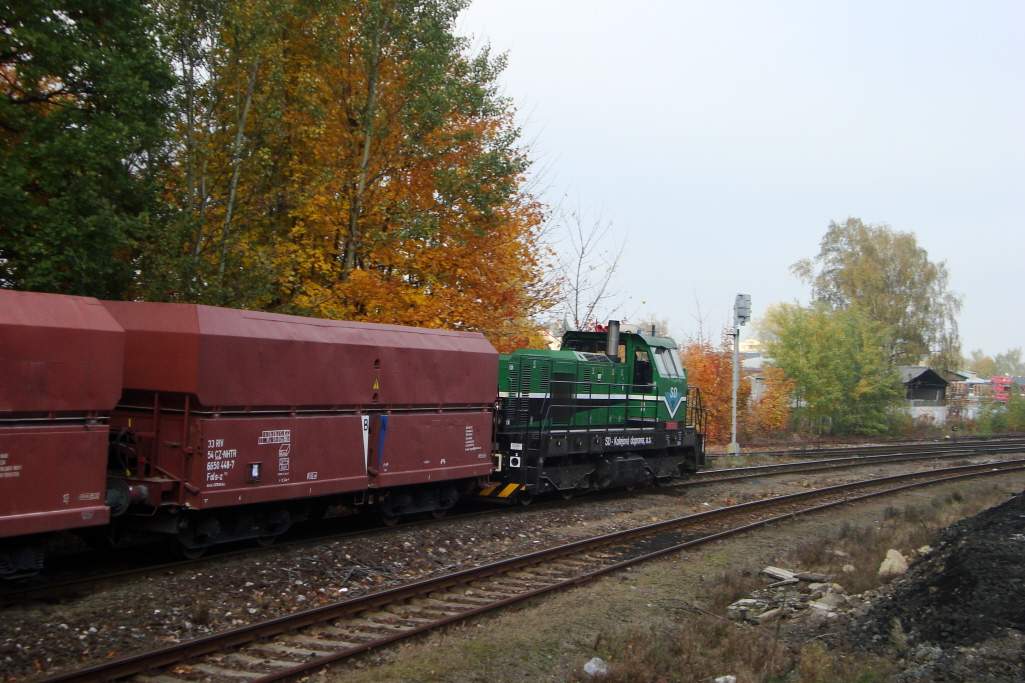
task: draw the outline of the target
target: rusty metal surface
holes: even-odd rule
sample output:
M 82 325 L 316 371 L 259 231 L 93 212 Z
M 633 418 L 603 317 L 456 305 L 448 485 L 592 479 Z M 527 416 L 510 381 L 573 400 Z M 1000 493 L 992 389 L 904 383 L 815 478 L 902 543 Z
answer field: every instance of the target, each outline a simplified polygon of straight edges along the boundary
M 123 334 L 120 327 L 98 301 L 91 298 L 6 290 L 0 289 L 0 417 L 29 413 L 108 411 L 115 405 L 121 393 Z
M 197 509 L 317 496 L 366 489 L 367 482 L 363 453 L 361 419 L 355 415 L 268 418 L 244 417 L 199 420 L 195 450 L 202 457 L 196 458 L 185 479 L 197 489 L 194 494 L 187 494 L 186 502 Z M 252 477 L 254 465 L 258 468 L 258 477 Z
M 442 413 L 400 413 L 374 416 L 370 442 L 369 465 L 374 486 L 384 487 L 490 475 L 493 467 L 490 451 L 492 432 L 492 413 L 485 410 Z
M 105 504 L 107 445 L 107 425 L 54 425 L 49 423 L 32 426 L 0 426 L 0 537 L 9 537 L 103 524 L 109 520 L 109 510 Z
M 204 407 L 324 407 L 486 405 L 494 402 L 498 355 L 481 334 L 327 320 L 187 304 L 103 302 L 127 333 L 125 387 L 134 389 L 194 394 Z

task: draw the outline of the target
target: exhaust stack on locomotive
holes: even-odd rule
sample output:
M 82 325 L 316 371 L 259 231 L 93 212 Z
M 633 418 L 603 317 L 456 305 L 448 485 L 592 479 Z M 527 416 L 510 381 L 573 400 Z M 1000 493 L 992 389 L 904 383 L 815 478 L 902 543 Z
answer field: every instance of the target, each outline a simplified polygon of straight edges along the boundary
M 606 355 L 614 361 L 618 359 L 618 352 L 620 332 L 620 320 L 608 320 L 607 335 L 607 344 Z

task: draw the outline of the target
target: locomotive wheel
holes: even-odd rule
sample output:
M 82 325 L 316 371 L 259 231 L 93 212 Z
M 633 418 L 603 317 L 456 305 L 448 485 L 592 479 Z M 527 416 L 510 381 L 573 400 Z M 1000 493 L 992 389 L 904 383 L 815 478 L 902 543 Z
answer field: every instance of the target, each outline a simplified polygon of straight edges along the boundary
M 384 525 L 389 527 L 393 527 L 397 525 L 400 519 L 399 515 L 390 514 L 382 512 L 380 516 L 381 521 Z
M 178 552 L 183 559 L 192 560 L 196 560 L 202 558 L 207 552 L 210 546 L 194 547 L 190 547 L 179 543 Z
M 517 499 L 520 505 L 525 507 L 530 505 L 533 501 L 533 496 L 525 493 L 522 493 L 518 495 Z
M 431 511 L 432 518 L 437 519 L 441 519 L 446 517 L 448 510 L 446 509 L 436 509 Z
M 266 536 L 261 536 L 257 538 L 257 544 L 261 547 L 269 547 L 275 544 L 279 537 L 279 535 L 268 535 Z

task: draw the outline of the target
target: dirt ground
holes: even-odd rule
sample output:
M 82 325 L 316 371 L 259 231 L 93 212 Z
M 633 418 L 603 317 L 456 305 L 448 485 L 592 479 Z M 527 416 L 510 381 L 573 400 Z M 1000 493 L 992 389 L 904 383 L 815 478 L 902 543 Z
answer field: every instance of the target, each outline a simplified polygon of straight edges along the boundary
M 846 525 L 878 525 L 895 506 L 919 504 L 958 492 L 968 512 L 1001 502 L 1025 488 L 1025 475 L 1017 474 L 976 482 L 944 485 L 842 508 L 728 540 L 601 579 L 585 587 L 535 600 L 526 606 L 450 629 L 315 675 L 311 680 L 364 682 L 403 681 L 550 681 L 587 680 L 580 672 L 587 660 L 598 655 L 616 666 L 617 642 L 639 631 L 678 632 L 707 618 L 706 613 L 715 609 L 709 598 L 725 575 L 738 572 L 754 575 L 764 566 L 780 562 L 806 543 L 831 543 Z M 796 672 L 790 680 L 812 680 Z M 725 661 L 720 676 L 732 673 Z M 791 648 L 799 649 L 803 643 L 790 643 Z M 883 558 L 870 558 L 876 564 Z
M 497 516 L 448 520 L 438 525 L 390 529 L 371 535 L 284 547 L 247 557 L 231 557 L 201 565 L 134 576 L 69 601 L 41 602 L 6 608 L 0 621 L 0 680 L 31 680 L 63 669 L 184 640 L 463 567 L 662 519 L 754 499 L 919 468 L 920 464 L 909 463 L 822 473 L 778 476 L 678 490 L 657 489 L 630 495 L 597 497 L 515 510 Z M 434 665 L 425 669 L 398 670 L 399 680 L 511 680 L 517 671 L 539 672 L 543 680 L 561 680 L 579 664 L 574 657 L 595 649 L 594 639 L 610 635 L 610 624 L 673 623 L 727 570 L 749 557 L 752 567 L 804 534 L 797 525 L 796 531 L 771 529 L 738 541 L 737 555 L 728 544 L 615 577 L 589 589 L 551 598 L 559 607 L 552 616 L 504 631 L 499 626 L 519 612 L 472 624 L 456 640 L 467 640 L 470 653 Z M 508 642 L 519 655 L 510 661 L 501 654 Z M 934 464 L 939 467 L 957 464 L 948 460 Z M 386 672 L 377 680 L 392 680 Z M 849 513 L 832 513 L 840 520 Z M 609 610 L 593 615 L 590 609 Z

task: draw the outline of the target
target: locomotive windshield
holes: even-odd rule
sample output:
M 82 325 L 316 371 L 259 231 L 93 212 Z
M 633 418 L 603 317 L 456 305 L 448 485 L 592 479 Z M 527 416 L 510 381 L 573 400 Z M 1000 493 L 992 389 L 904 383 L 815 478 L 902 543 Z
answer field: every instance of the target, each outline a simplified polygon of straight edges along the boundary
M 661 377 L 668 378 L 683 378 L 684 374 L 680 364 L 680 362 L 673 349 L 661 347 L 654 347 L 655 355 L 655 365 Z

